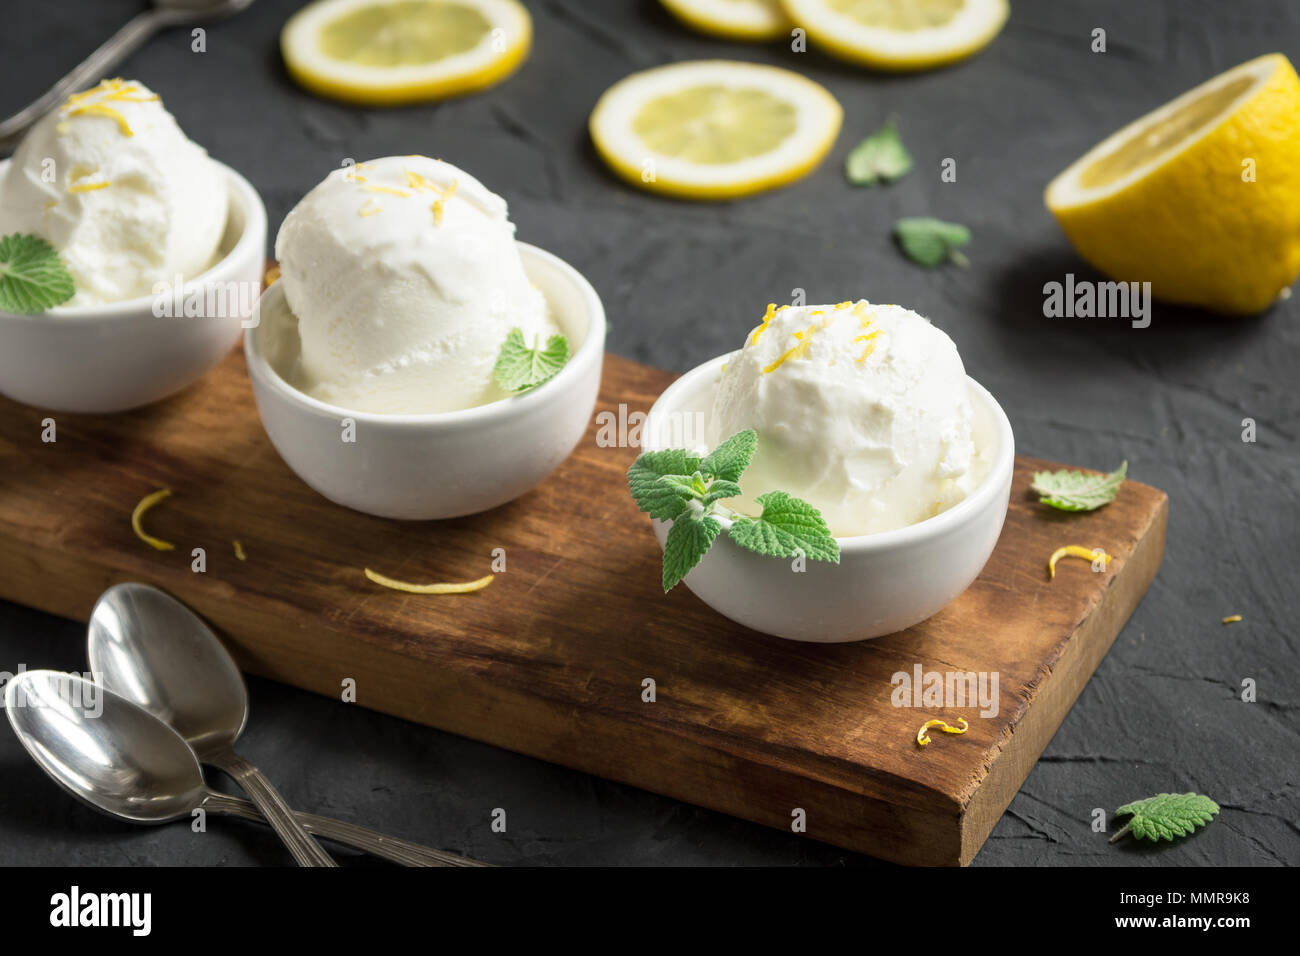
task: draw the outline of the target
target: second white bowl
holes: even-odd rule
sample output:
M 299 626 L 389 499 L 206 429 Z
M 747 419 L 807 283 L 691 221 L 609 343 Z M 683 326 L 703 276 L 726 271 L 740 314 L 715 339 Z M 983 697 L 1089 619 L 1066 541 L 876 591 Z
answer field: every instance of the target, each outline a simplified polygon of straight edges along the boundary
M 206 272 L 185 282 L 179 293 L 148 296 L 93 307 L 58 307 L 33 316 L 0 312 L 0 393 L 27 404 L 54 411 L 101 413 L 121 411 L 157 401 L 197 381 L 233 349 L 260 293 L 265 261 L 267 221 L 264 206 L 255 189 L 238 172 L 223 166 L 229 186 L 228 226 L 221 245 L 222 259 Z M 0 163 L 1 176 L 7 163 Z
M 590 422 L 600 384 L 606 328 L 603 306 L 593 287 L 569 264 L 535 246 L 518 243 L 524 267 L 531 282 L 543 293 L 558 324 L 574 347 L 570 361 L 552 380 L 522 395 L 463 410 L 436 414 L 390 415 L 354 411 L 314 399 L 283 380 L 267 359 L 268 337 L 287 308 L 279 283 L 271 286 L 261 299 L 259 324 L 245 335 L 245 351 L 258 409 L 267 434 L 285 462 L 306 483 L 333 502 L 370 514 L 399 519 L 441 519 L 481 512 L 514 499 L 540 483 L 572 452 Z
M 805 642 L 836 643 L 873 638 L 903 630 L 937 613 L 975 580 L 994 549 L 1006 515 L 1014 463 L 1014 441 L 1009 421 L 997 402 L 981 385 L 967 378 L 974 414 L 973 430 L 977 449 L 984 449 L 990 463 L 986 476 L 967 498 L 942 513 L 911 526 L 876 534 L 839 538 L 840 564 L 808 560 L 802 571 L 794 571 L 792 561 L 763 556 L 739 547 L 725 532 L 682 582 L 710 607 L 734 621 L 759 632 Z M 682 435 L 697 437 L 707 434 L 707 418 L 721 369 L 728 356 L 717 357 L 685 374 L 662 394 L 649 413 L 642 432 L 643 451 L 683 446 Z M 671 524 L 656 520 L 651 523 L 662 548 Z

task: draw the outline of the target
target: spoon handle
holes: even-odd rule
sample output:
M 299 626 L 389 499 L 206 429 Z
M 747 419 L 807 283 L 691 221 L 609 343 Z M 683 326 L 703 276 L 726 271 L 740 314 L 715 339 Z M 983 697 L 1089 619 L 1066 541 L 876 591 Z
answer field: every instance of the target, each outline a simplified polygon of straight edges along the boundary
M 485 867 L 490 865 L 451 853 L 426 847 L 413 842 L 389 836 L 367 828 L 339 820 L 295 810 L 294 816 L 310 833 L 371 854 L 404 866 L 416 866 Z M 254 804 L 240 798 L 214 792 L 204 801 L 204 808 L 211 812 L 260 823 L 267 823 Z
M 292 811 L 277 791 L 255 766 L 229 749 L 203 753 L 203 761 L 222 770 L 232 777 L 248 795 L 268 822 L 286 845 L 300 866 L 335 867 L 336 863 L 296 819 Z
M 143 44 L 168 19 L 157 11 L 149 10 L 136 15 L 103 44 L 41 96 L 21 111 L 0 123 L 0 152 L 10 150 L 33 123 L 52 109 L 71 92 L 95 80 Z

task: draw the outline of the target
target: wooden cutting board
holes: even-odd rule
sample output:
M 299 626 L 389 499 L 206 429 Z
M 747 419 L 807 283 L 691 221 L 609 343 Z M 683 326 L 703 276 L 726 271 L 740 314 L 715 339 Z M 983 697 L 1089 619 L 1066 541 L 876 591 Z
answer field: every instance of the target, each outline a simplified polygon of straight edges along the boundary
M 1048 463 L 1018 458 L 1007 521 L 996 551 L 978 582 L 939 615 L 901 634 L 857 644 L 814 646 L 766 637 L 731 624 L 681 587 L 665 597 L 659 586 L 660 551 L 625 490 L 624 473 L 636 449 L 597 446 L 595 422 L 573 456 L 542 486 L 513 503 L 472 518 L 410 524 L 370 517 L 331 504 L 294 477 L 268 442 L 256 414 L 242 353 L 235 352 L 200 384 L 155 407 L 116 416 L 53 415 L 0 398 L 0 593 L 4 598 L 82 621 L 103 589 L 121 580 L 151 581 L 185 600 L 212 621 L 247 671 L 337 698 L 350 677 L 361 705 L 786 830 L 803 814 L 807 836 L 886 859 L 913 864 L 965 864 L 973 858 L 1157 572 L 1165 543 L 1167 496 L 1130 480 L 1112 504 L 1092 514 L 1066 515 L 1039 505 L 1028 491 L 1030 473 Z M 998 716 L 960 710 L 972 726 L 963 737 L 940 734 L 922 750 L 913 739 L 929 717 L 956 718 L 957 710 L 892 707 L 891 674 L 923 670 L 999 673 Z M 644 411 L 674 376 L 613 356 L 606 358 L 599 410 Z M 504 549 L 507 569 L 482 593 L 423 597 L 379 588 L 363 577 L 363 566 L 409 581 L 468 580 L 487 573 L 496 548 Z M 149 532 L 178 545 L 171 553 L 152 550 L 133 535 L 128 516 L 141 497 L 162 486 L 175 492 L 146 516 Z M 1115 557 L 1104 574 L 1073 558 L 1048 582 L 1046 557 L 1066 542 L 1104 548 Z M 194 547 L 206 551 L 206 571 L 192 571 Z M 46 418 L 55 419 L 57 442 L 41 440 Z M 642 700 L 645 680 L 654 680 L 655 701 Z M 248 559 L 236 560 L 233 539 L 241 540 Z

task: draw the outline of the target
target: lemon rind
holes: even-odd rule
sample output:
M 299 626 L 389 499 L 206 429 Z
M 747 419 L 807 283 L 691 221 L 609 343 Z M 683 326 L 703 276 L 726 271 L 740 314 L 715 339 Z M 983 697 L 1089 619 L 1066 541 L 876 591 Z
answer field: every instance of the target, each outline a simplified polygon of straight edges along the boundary
M 469 94 L 495 85 L 514 73 L 532 50 L 532 21 L 527 9 L 515 0 L 466 0 L 487 17 L 494 29 L 505 31 L 506 47 L 501 53 L 491 50 L 492 31 L 475 47 L 425 66 L 368 67 L 329 58 L 318 50 L 317 39 L 320 29 L 347 10 L 386 0 L 321 0 L 298 11 L 286 23 L 280 35 L 280 47 L 287 72 L 300 86 L 318 95 L 363 105 L 399 105 Z
M 1121 193 L 1168 164 L 1220 129 L 1271 80 L 1286 59 L 1281 53 L 1269 53 L 1254 58 L 1213 77 L 1133 120 L 1092 147 L 1050 182 L 1044 192 L 1044 202 L 1052 212 L 1078 209 Z M 1141 131 L 1180 110 L 1193 101 L 1251 72 L 1256 72 L 1255 82 L 1222 110 L 1191 134 L 1176 141 L 1146 163 L 1113 182 L 1089 189 L 1076 184 L 1083 173 L 1096 162 L 1111 155 Z
M 1010 8 L 1007 0 L 968 0 L 965 8 L 949 23 L 934 29 L 906 31 L 866 26 L 848 15 L 828 9 L 822 0 L 780 0 L 787 15 L 795 25 L 804 28 L 813 46 L 841 59 L 879 70 L 903 72 L 928 69 L 948 65 L 967 58 L 982 50 L 998 35 L 1008 19 Z
M 634 73 L 610 87 L 597 102 L 588 123 L 594 145 L 604 161 L 621 178 L 642 189 L 683 199 L 722 200 L 742 197 L 787 185 L 807 175 L 823 161 L 837 139 L 842 121 L 842 107 L 826 88 L 796 73 L 777 67 L 731 60 L 704 60 L 683 62 Z M 656 153 L 644 145 L 629 125 L 641 106 L 659 94 L 696 82 L 723 80 L 739 81 L 743 78 L 798 105 L 801 124 L 778 149 L 731 164 L 707 165 L 690 163 Z M 655 160 L 655 180 L 648 182 L 642 178 L 642 163 L 649 158 Z
M 687 26 L 700 32 L 720 38 L 759 43 L 772 41 L 786 36 L 794 26 L 783 15 L 769 23 L 759 23 L 757 19 L 742 23 L 732 19 L 725 19 L 721 13 L 715 16 L 710 11 L 713 4 L 707 0 L 702 3 L 691 0 L 660 0 L 661 5 L 678 20 Z

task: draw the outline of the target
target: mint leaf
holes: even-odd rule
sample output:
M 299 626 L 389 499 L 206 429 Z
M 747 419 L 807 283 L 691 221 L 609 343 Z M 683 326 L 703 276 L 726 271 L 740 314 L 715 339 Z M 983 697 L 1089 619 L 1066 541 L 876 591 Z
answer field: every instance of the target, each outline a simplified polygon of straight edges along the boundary
M 905 176 L 913 167 L 912 157 L 901 141 L 895 122 L 891 119 L 878 130 L 860 142 L 849 154 L 845 163 L 845 175 L 853 185 L 873 185 L 878 182 L 891 183 Z
M 629 489 L 640 510 L 659 520 L 671 521 L 688 509 L 688 497 L 684 497 L 674 485 L 661 483 L 660 478 L 671 476 L 685 478 L 699 470 L 701 462 L 699 457 L 690 454 L 681 448 L 660 451 L 648 452 L 641 454 L 627 471 Z
M 691 514 L 685 514 L 675 520 L 669 531 L 665 543 L 663 558 L 662 583 L 665 593 L 672 589 L 689 571 L 697 565 L 716 538 L 721 526 L 716 519 L 706 516 L 702 517 Z
M 735 482 L 719 478 L 713 480 L 708 486 L 707 492 L 701 500 L 706 506 L 717 501 L 737 496 L 742 493 L 740 485 Z
M 949 260 L 963 267 L 969 266 L 969 261 L 957 248 L 967 244 L 971 237 L 970 230 L 962 225 L 946 222 L 930 217 L 909 217 L 898 220 L 894 228 L 895 236 L 905 254 L 916 263 L 928 267 L 935 267 Z
M 1116 816 L 1131 815 L 1131 819 L 1109 840 L 1114 843 L 1129 831 L 1138 839 L 1171 841 L 1176 837 L 1184 836 L 1209 823 L 1220 808 L 1216 802 L 1205 796 L 1189 792 L 1185 794 L 1163 793 L 1127 804 L 1117 809 Z
M 700 465 L 700 469 L 703 473 L 732 482 L 738 481 L 741 475 L 751 462 L 757 443 L 757 434 L 752 428 L 737 433 L 724 441 L 706 457 Z
M 22 314 L 30 314 L 42 312 L 71 298 L 75 292 L 74 280 L 52 244 L 34 235 L 13 234 L 0 239 L 0 310 Z
M 521 329 L 514 327 L 507 336 L 494 367 L 494 376 L 498 384 L 507 391 L 518 392 L 539 386 L 553 377 L 566 365 L 570 357 L 569 345 L 564 335 L 552 335 L 544 348 L 528 348 Z
M 1090 474 L 1079 471 L 1060 470 L 1056 472 L 1035 472 L 1032 481 L 1032 490 L 1039 494 L 1042 503 L 1061 510 L 1075 512 L 1096 510 L 1114 499 L 1126 476 L 1128 462 L 1124 461 L 1117 470 L 1105 475 Z
M 684 497 L 700 499 L 706 494 L 708 486 L 701 473 L 698 469 L 691 475 L 665 475 L 658 478 L 658 483 L 673 488 L 675 492 Z
M 759 496 L 756 500 L 764 508 L 758 518 L 739 517 L 733 522 L 729 532 L 732 539 L 745 548 L 765 555 L 781 557 L 795 557 L 801 553 L 814 560 L 839 562 L 839 547 L 818 510 L 807 502 L 780 491 L 773 491 Z

